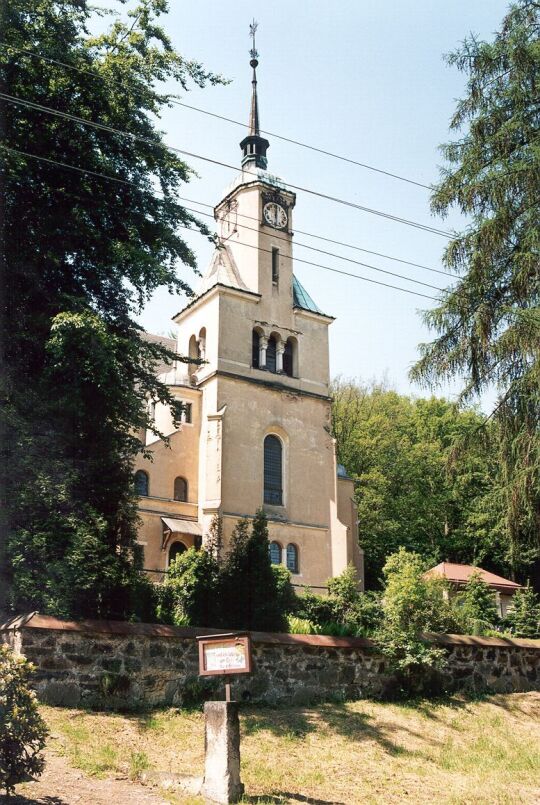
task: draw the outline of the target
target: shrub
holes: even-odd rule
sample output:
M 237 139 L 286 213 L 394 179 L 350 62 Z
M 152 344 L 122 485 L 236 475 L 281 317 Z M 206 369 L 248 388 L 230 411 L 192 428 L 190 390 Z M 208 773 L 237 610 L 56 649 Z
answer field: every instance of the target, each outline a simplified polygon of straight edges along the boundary
M 481 577 L 479 573 L 475 572 L 470 577 L 463 591 L 457 598 L 457 602 L 460 608 L 464 623 L 465 631 L 477 635 L 484 635 L 495 627 L 499 622 L 496 606 L 495 595 L 492 590 Z
M 218 581 L 219 569 L 216 559 L 203 549 L 199 550 L 191 548 L 172 561 L 160 594 L 157 611 L 160 619 L 182 626 L 188 625 L 201 626 L 212 626 L 216 625 L 219 609 L 218 592 L 219 588 Z
M 272 572 L 275 578 L 277 600 L 279 608 L 282 613 L 292 613 L 296 611 L 297 601 L 297 597 L 291 582 L 291 575 L 287 568 L 282 565 L 271 565 Z
M 288 632 L 295 634 L 313 634 L 317 633 L 316 628 L 310 621 L 293 615 L 288 615 L 287 618 Z
M 441 586 L 423 577 L 424 563 L 420 556 L 402 549 L 388 558 L 383 569 L 385 584 L 382 601 L 383 620 L 375 635 L 378 646 L 388 661 L 389 668 L 396 673 L 400 695 L 409 695 L 423 691 L 427 683 L 445 664 L 445 650 L 431 645 L 422 638 L 422 632 L 433 630 L 434 601 L 438 601 L 442 608 L 444 601 Z
M 524 638 L 540 638 L 540 601 L 539 597 L 529 585 L 527 587 L 516 591 L 513 597 L 511 607 L 503 622 L 505 627 L 509 628 L 513 636 Z
M 44 767 L 44 759 L 41 753 L 45 745 L 47 729 L 39 713 L 35 695 L 28 687 L 28 682 L 33 666 L 21 657 L 16 657 L 8 647 L 0 645 L 0 789 L 4 789 L 8 795 L 13 794 L 15 785 L 27 777 L 40 775 Z
M 295 613 L 299 618 L 311 621 L 315 626 L 333 620 L 334 616 L 334 605 L 330 597 L 324 597 L 313 593 L 308 589 L 301 595 L 297 597 Z

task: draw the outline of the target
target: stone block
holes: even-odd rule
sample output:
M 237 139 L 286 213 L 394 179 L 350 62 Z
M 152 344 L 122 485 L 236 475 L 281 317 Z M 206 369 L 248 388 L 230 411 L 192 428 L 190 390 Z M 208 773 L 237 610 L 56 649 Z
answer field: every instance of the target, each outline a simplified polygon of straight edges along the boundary
M 204 797 L 216 803 L 234 803 L 240 800 L 245 790 L 240 778 L 240 733 L 238 711 L 238 702 L 211 701 L 205 703 L 205 770 L 203 784 L 201 792 Z

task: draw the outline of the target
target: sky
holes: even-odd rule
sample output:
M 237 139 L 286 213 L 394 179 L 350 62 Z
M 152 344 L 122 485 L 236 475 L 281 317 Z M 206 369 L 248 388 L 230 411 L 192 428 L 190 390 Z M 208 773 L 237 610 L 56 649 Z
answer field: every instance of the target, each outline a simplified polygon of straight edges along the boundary
M 429 185 L 437 181 L 442 160 L 438 146 L 452 138 L 448 125 L 458 98 L 464 96 L 465 76 L 445 63 L 442 55 L 454 49 L 471 32 L 484 39 L 491 39 L 508 6 L 500 0 L 342 0 L 338 2 L 274 0 L 267 2 L 239 0 L 229 2 L 171 0 L 169 13 L 160 20 L 178 51 L 231 80 L 228 85 L 178 92 L 183 102 L 247 123 L 251 88 L 249 24 L 254 16 L 258 23 L 257 39 L 259 104 L 262 128 Z M 421 312 L 436 302 L 296 262 L 294 271 L 320 308 L 337 318 L 330 328 L 330 373 L 367 381 L 384 379 L 399 392 L 421 395 L 430 393 L 409 382 L 408 371 L 418 356 L 418 344 L 434 337 L 422 323 Z M 445 230 L 464 225 L 457 212 L 444 220 L 431 216 L 430 190 L 281 141 L 269 135 L 268 170 L 291 183 Z M 442 257 L 447 238 L 298 192 L 294 220 L 297 229 L 442 270 Z M 240 141 L 246 132 L 243 128 L 176 105 L 163 113 L 160 123 L 167 144 L 240 167 Z M 297 234 L 294 256 L 436 297 L 437 291 L 299 247 L 303 242 L 443 288 L 452 278 Z M 191 158 L 198 175 L 184 188 L 186 197 L 214 206 L 236 174 L 231 170 Z M 139 318 L 150 332 L 169 333 L 173 327 L 170 319 L 186 302 L 163 291 L 157 292 Z M 197 255 L 200 271 L 205 270 L 212 248 L 199 234 L 185 236 Z M 186 267 L 179 267 L 183 277 L 196 286 L 197 279 Z M 481 406 L 488 412 L 494 397 L 488 393 Z M 459 385 L 455 383 L 441 390 L 452 397 Z

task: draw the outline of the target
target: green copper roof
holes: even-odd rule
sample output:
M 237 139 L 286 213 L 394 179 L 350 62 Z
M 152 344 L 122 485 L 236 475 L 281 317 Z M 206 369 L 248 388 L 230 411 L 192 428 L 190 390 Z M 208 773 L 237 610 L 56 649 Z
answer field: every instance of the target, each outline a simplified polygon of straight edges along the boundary
M 297 277 L 293 275 L 293 306 L 301 308 L 305 310 L 324 315 L 301 284 Z

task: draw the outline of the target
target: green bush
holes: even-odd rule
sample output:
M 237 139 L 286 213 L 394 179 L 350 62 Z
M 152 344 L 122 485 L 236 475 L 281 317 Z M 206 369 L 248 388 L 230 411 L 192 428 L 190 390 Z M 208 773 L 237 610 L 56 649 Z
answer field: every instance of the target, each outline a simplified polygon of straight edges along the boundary
M 292 634 L 313 634 L 317 633 L 316 628 L 310 621 L 293 615 L 288 615 L 287 620 L 288 632 Z
M 157 613 L 160 619 L 178 626 L 193 625 L 203 627 L 216 625 L 219 611 L 219 567 L 215 558 L 203 549 L 191 548 L 178 556 L 171 564 L 160 593 Z
M 297 597 L 291 582 L 291 575 L 287 568 L 282 565 L 271 565 L 272 572 L 275 578 L 276 590 L 278 605 L 281 612 L 286 613 L 295 613 L 297 604 Z
M 529 585 L 527 587 L 516 591 L 513 597 L 511 607 L 502 624 L 509 629 L 513 636 L 521 638 L 540 638 L 540 598 Z
M 402 549 L 388 558 L 383 569 L 385 584 L 382 600 L 383 617 L 382 622 L 375 634 L 375 639 L 380 650 L 387 660 L 389 669 L 395 673 L 398 683 L 395 693 L 405 696 L 424 692 L 427 681 L 445 666 L 445 653 L 443 649 L 431 645 L 422 638 L 422 632 L 434 631 L 439 622 L 436 604 L 444 608 L 443 586 L 424 576 L 424 561 L 419 555 Z
M 456 598 L 462 618 L 465 632 L 475 635 L 485 635 L 499 624 L 495 595 L 493 591 L 482 578 L 479 573 L 475 572 L 470 577 L 462 592 Z
M 35 695 L 28 687 L 28 681 L 34 667 L 22 657 L 18 657 L 6 646 L 0 645 L 0 789 L 4 789 L 8 795 L 13 794 L 15 785 L 26 778 L 40 775 L 44 767 L 44 759 L 41 753 L 45 745 L 47 729 L 39 713 Z

